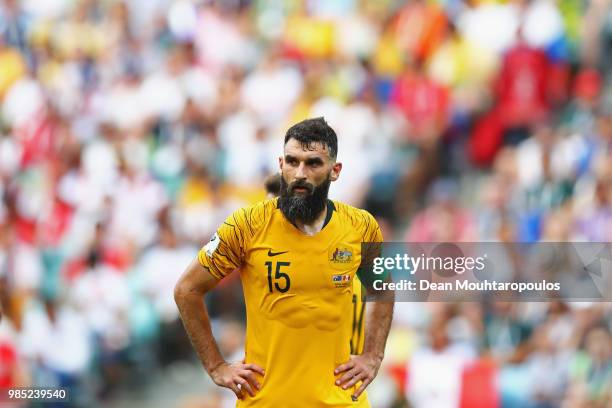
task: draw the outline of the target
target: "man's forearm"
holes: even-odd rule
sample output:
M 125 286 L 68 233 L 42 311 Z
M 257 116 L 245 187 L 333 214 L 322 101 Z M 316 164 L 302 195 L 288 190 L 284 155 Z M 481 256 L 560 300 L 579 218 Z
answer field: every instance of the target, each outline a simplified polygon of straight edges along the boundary
M 207 310 L 202 295 L 191 292 L 189 293 L 179 293 L 175 294 L 175 298 L 183 324 L 192 344 L 198 355 L 204 367 L 209 374 L 217 367 L 225 361 L 222 356 L 213 335 Z
M 365 331 L 364 354 L 371 354 L 377 357 L 382 361 L 384 354 L 385 347 L 392 320 L 394 304 L 392 301 L 380 301 L 369 303 L 366 308 L 366 322 Z

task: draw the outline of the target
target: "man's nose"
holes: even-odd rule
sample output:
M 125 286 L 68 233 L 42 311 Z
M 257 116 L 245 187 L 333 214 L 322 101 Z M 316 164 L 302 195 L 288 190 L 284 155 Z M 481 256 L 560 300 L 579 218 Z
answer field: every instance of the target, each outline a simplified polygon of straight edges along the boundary
M 305 163 L 301 162 L 297 168 L 295 174 L 295 178 L 301 180 L 307 179 L 306 178 L 306 168 Z

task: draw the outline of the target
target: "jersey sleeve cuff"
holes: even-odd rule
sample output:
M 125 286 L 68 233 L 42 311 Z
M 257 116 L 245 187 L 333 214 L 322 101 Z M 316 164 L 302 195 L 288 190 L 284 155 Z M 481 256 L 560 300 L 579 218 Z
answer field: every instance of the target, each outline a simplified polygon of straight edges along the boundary
M 221 274 L 220 274 L 218 270 L 215 268 L 213 264 L 209 259 L 204 249 L 201 249 L 198 253 L 198 260 L 201 266 L 207 269 L 212 276 L 218 280 L 220 280 L 225 276 Z

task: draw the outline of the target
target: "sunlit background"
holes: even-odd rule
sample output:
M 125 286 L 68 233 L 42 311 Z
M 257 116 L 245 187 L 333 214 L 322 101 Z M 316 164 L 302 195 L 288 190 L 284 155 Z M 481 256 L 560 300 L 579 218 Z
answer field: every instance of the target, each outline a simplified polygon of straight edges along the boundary
M 264 198 L 263 178 L 276 171 L 284 133 L 291 124 L 306 117 L 323 116 L 337 130 L 343 173 L 331 190 L 331 197 L 368 210 L 376 216 L 388 241 L 612 241 L 612 2 L 608 0 L 289 1 L 87 0 L 0 0 L 0 296 L 4 312 L 0 327 L 0 387 L 53 385 L 71 387 L 73 406 L 218 408 L 234 406 L 233 394 L 214 387 L 198 363 L 183 332 L 172 296 L 175 280 L 222 221 L 234 209 Z M 398 303 L 383 366 L 369 392 L 373 407 L 452 408 L 456 407 L 603 408 L 612 404 L 611 306 L 603 303 Z M 224 280 L 207 299 L 222 352 L 230 359 L 241 359 L 245 318 L 237 274 Z

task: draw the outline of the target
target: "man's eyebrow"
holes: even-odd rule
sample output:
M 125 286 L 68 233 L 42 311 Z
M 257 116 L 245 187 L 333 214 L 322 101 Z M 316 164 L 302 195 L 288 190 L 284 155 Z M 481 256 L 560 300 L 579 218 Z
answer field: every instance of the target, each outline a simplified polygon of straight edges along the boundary
M 323 163 L 323 160 L 319 157 L 312 157 L 314 158 L 309 158 L 305 161 L 309 164 L 318 164 Z
M 305 159 L 304 160 L 304 161 L 310 164 L 321 163 L 323 163 L 323 159 L 320 157 L 309 157 Z M 285 159 L 286 160 L 300 160 L 299 158 L 289 153 L 288 153 L 284 155 Z

